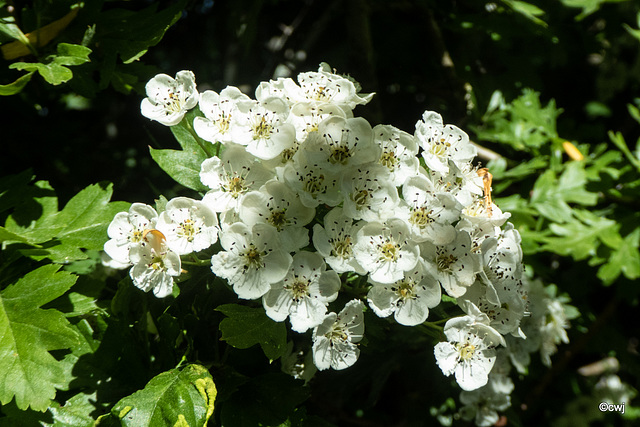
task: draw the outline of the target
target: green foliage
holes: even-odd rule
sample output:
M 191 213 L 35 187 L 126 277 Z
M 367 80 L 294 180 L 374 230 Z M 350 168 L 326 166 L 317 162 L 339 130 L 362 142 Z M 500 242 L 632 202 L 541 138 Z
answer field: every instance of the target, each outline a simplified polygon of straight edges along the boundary
M 22 254 L 38 260 L 48 258 L 55 262 L 67 262 L 88 258 L 84 250 L 98 250 L 102 248 L 107 227 L 116 213 L 128 209 L 129 204 L 124 202 L 109 202 L 112 194 L 112 184 L 99 184 L 91 185 L 80 192 L 67 203 L 62 211 L 58 211 L 58 200 L 49 184 L 44 181 L 38 181 L 32 186 L 24 186 L 22 190 L 36 195 L 31 199 L 26 199 L 7 219 L 4 227 L 0 227 L 0 238 L 3 243 L 20 242 L 28 244 L 29 248 L 19 249 Z
M 24 410 L 29 407 L 37 411 L 45 411 L 49 406 L 56 393 L 56 389 L 67 389 L 73 377 L 64 363 L 55 359 L 50 351 L 55 350 L 68 349 L 78 345 L 79 337 L 61 312 L 54 310 L 44 310 L 40 307 L 60 296 L 70 289 L 77 279 L 74 275 L 64 272 L 58 272 L 60 266 L 46 265 L 33 271 L 0 292 L 0 369 L 4 379 L 0 384 L 0 401 L 5 405 L 15 397 L 17 407 Z
M 625 179 L 627 184 L 619 180 L 617 187 L 633 192 L 640 177 L 639 159 L 629 149 L 621 133 L 609 132 L 610 140 L 619 148 L 619 152 L 597 150 L 580 160 L 562 161 L 561 140 L 556 131 L 556 119 L 560 113 L 552 101 L 543 108 L 536 92 L 525 90 L 522 96 L 508 104 L 498 92 L 494 95 L 477 133 L 479 138 L 502 143 L 520 151 L 526 151 L 537 157 L 530 161 L 516 165 L 511 169 L 506 168 L 508 161 L 497 159 L 488 164 L 499 184 L 495 187 L 500 193 L 508 191 L 513 183 L 538 171 L 539 175 L 533 184 L 528 199 L 513 195 L 504 200 L 504 208 L 514 212 L 527 227 L 521 229 L 525 253 L 550 252 L 563 256 L 570 256 L 577 261 L 588 259 L 590 266 L 600 266 L 596 275 L 606 286 L 613 283 L 622 275 L 631 281 L 640 277 L 639 227 L 635 222 L 638 215 L 623 204 L 629 197 L 616 188 L 602 187 L 608 175 L 617 180 Z M 629 113 L 640 123 L 636 108 L 629 104 Z M 621 227 L 621 223 L 633 224 L 630 229 Z M 592 207 L 591 212 L 580 207 Z
M 165 33 L 181 16 L 186 0 L 180 0 L 161 10 L 155 4 L 138 11 L 116 8 L 104 8 L 104 0 L 75 5 L 69 13 L 62 18 L 51 22 L 45 22 L 70 6 L 69 2 L 60 2 L 50 6 L 53 10 L 26 5 L 14 8 L 0 20 L 0 32 L 6 40 L 14 40 L 12 45 L 6 44 L 2 46 L 5 58 L 10 60 L 25 56 L 35 56 L 27 61 L 9 63 L 9 69 L 25 70 L 29 73 L 8 84 L 0 86 L 0 95 L 8 96 L 19 93 L 32 78 L 32 73 L 37 71 L 48 84 L 57 85 L 69 82 L 76 91 L 87 97 L 93 97 L 100 90 L 106 89 L 110 85 L 121 92 L 128 93 L 136 86 L 140 90 L 141 80 L 146 79 L 150 73 L 148 68 L 136 62 L 161 40 Z M 28 37 L 18 24 L 15 17 L 20 16 L 34 16 L 34 20 L 43 26 L 32 31 L 36 36 Z M 67 39 L 82 40 L 82 44 L 71 44 L 61 41 Z M 68 66 L 75 66 L 73 72 Z
M 194 131 L 190 124 L 195 116 L 195 111 L 190 111 L 178 125 L 171 127 L 171 131 L 183 150 L 161 149 L 156 149 L 149 147 L 151 156 L 156 163 L 172 178 L 177 182 L 188 188 L 197 191 L 206 191 L 209 189 L 200 181 L 200 171 L 202 162 L 213 155 L 213 145 L 199 137 Z
M 52 55 L 43 62 L 34 63 L 20 62 L 12 63 L 9 67 L 10 69 L 25 70 L 29 72 L 33 72 L 37 71 L 47 82 L 53 85 L 58 85 L 66 82 L 72 79 L 73 75 L 72 71 L 67 66 L 73 66 L 82 64 L 90 61 L 89 56 L 91 49 L 80 45 L 75 45 L 64 43 L 60 43 L 57 47 L 57 55 Z
M 248 348 L 258 343 L 271 362 L 283 355 L 286 349 L 286 329 L 284 323 L 274 321 L 267 316 L 262 308 L 252 308 L 235 304 L 227 304 L 216 307 L 216 310 L 221 312 L 227 316 L 220 324 L 220 329 L 222 333 L 222 339 L 234 347 L 242 349 Z
M 215 385 L 207 369 L 200 365 L 192 364 L 186 366 L 182 369 L 174 369 L 156 376 L 146 385 L 144 389 L 120 400 L 112 409 L 109 417 L 118 421 L 119 425 L 126 426 L 156 425 L 175 426 L 204 426 L 213 413 L 215 400 L 217 393 Z M 109 420 L 101 418 L 98 424 L 109 425 Z

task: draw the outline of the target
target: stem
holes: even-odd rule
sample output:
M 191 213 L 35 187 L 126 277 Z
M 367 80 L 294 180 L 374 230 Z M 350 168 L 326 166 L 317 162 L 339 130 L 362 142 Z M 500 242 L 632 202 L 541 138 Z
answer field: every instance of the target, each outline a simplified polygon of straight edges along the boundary
M 640 171 L 640 161 L 633 154 L 628 147 L 624 138 L 620 132 L 613 133 L 615 132 L 609 130 L 609 137 L 614 144 L 622 151 L 629 161 L 634 167 Z
M 209 149 L 211 148 L 209 144 L 198 136 L 189 120 L 185 118 L 181 122 L 185 128 L 193 137 L 200 147 L 205 153 L 209 157 L 213 157 L 214 153 Z M 218 145 L 219 146 L 219 142 Z
M 210 259 L 200 260 L 195 254 L 191 254 L 191 257 L 192 261 L 182 260 L 182 264 L 188 265 L 201 266 L 210 265 L 211 261 Z

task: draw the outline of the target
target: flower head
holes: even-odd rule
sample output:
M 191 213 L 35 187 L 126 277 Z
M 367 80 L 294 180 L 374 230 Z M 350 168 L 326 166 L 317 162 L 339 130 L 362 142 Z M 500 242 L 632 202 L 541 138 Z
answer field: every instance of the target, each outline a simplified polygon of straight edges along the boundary
M 271 289 L 263 298 L 263 302 L 267 315 L 277 321 L 283 321 L 289 316 L 293 330 L 301 333 L 320 324 L 324 319 L 328 304 L 336 299 L 341 285 L 340 279 L 334 270 L 326 270 L 326 266 L 321 256 L 314 252 L 303 251 L 294 255 L 291 267 L 284 279 L 271 285 Z
M 168 202 L 164 211 L 160 216 L 157 227 L 165 236 L 169 247 L 175 252 L 182 255 L 200 251 L 207 248 L 217 241 L 218 231 L 218 221 L 215 212 L 202 202 L 184 197 L 177 197 Z
M 126 267 L 131 264 L 130 257 L 130 250 L 134 247 L 138 246 L 142 244 L 145 230 L 155 228 L 158 215 L 154 208 L 145 204 L 139 203 L 133 203 L 128 212 L 121 212 L 116 214 L 109 226 L 107 232 L 110 239 L 104 244 L 104 250 L 111 259 L 122 266 Z
M 496 360 L 496 352 L 495 347 L 500 344 L 505 345 L 504 339 L 497 331 L 486 324 L 479 322 L 476 318 L 469 316 L 464 316 L 451 319 L 445 324 L 444 332 L 449 342 L 439 342 L 434 349 L 436 360 L 438 365 L 446 376 L 454 374 L 457 382 L 463 390 L 473 390 L 484 386 L 488 381 L 488 376 Z
M 359 300 L 353 300 L 346 304 L 343 310 L 337 314 L 333 312 L 326 314 L 321 324 L 313 330 L 313 359 L 318 370 L 324 370 L 330 368 L 337 370 L 345 369 L 353 365 L 359 357 L 359 350 L 356 344 L 363 338 L 364 328 L 364 304 Z
M 181 71 L 177 73 L 175 80 L 166 74 L 159 74 L 149 81 L 146 85 L 146 90 L 147 98 L 143 99 L 141 106 L 142 115 L 148 118 L 159 122 L 167 126 L 172 126 L 178 124 L 182 119 L 188 110 L 196 106 L 198 102 L 198 93 L 196 87 L 194 74 L 190 71 Z
M 130 276 L 135 286 L 146 292 L 152 289 L 155 296 L 161 298 L 165 297 L 171 294 L 173 286 L 173 277 L 179 276 L 181 271 L 181 261 L 179 256 L 168 248 L 165 237 L 161 232 L 155 229 L 145 231 L 141 244 L 132 248 L 130 258 L 134 265 L 130 271 Z
M 256 299 L 261 297 L 270 290 L 270 285 L 284 279 L 291 264 L 292 257 L 281 249 L 276 229 L 268 224 L 255 224 L 252 228 L 242 223 L 236 223 L 223 230 L 220 235 L 220 243 L 225 250 L 213 255 L 211 262 L 214 274 L 228 280 L 239 297 L 245 299 Z

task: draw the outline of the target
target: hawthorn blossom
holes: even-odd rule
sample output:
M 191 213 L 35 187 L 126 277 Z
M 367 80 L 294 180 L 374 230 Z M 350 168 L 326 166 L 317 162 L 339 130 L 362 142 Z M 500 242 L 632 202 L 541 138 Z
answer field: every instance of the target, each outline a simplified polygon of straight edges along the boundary
M 203 202 L 184 197 L 177 197 L 168 202 L 157 223 L 157 229 L 165 235 L 169 248 L 178 254 L 182 255 L 200 251 L 207 248 L 217 241 L 218 233 L 218 221 L 215 213 Z
M 336 299 L 341 285 L 340 279 L 334 270 L 326 270 L 326 266 L 321 256 L 314 252 L 303 251 L 294 255 L 291 267 L 284 279 L 271 285 L 269 292 L 263 296 L 263 303 L 267 315 L 275 321 L 283 321 L 289 316 L 292 330 L 302 333 L 320 324 L 323 320 L 329 303 Z
M 104 245 L 104 249 L 106 253 L 115 263 L 108 264 L 115 267 L 125 268 L 131 264 L 130 257 L 130 250 L 134 247 L 138 246 L 142 243 L 145 230 L 154 228 L 158 217 L 156 210 L 152 207 L 141 203 L 133 203 L 128 212 L 121 212 L 117 213 L 107 229 L 107 232 L 110 239 Z
M 315 208 L 321 203 L 331 206 L 335 206 L 339 204 L 341 200 L 341 196 L 339 192 L 339 181 L 338 176 L 327 169 L 326 164 L 314 162 L 309 159 L 299 151 L 294 158 L 294 162 L 286 165 L 283 171 L 283 177 L 286 183 L 298 194 L 303 205 L 311 208 Z
M 145 88 L 147 96 L 141 103 L 141 112 L 143 116 L 168 126 L 174 126 L 180 122 L 188 110 L 196 106 L 198 102 L 198 94 L 195 82 L 195 75 L 190 71 L 181 71 L 176 74 L 175 79 L 165 74 L 158 74 L 146 84 Z
M 283 246 L 290 251 L 297 250 L 308 245 L 309 241 L 308 231 L 304 226 L 311 222 L 315 214 L 315 209 L 304 206 L 296 194 L 283 182 L 275 180 L 269 180 L 260 190 L 247 193 L 240 204 L 239 213 L 241 221 L 250 226 L 257 223 L 267 223 L 275 227 L 279 234 Z
M 232 86 L 228 86 L 219 93 L 209 90 L 204 92 L 200 95 L 199 106 L 205 117 L 198 117 L 194 118 L 193 127 L 196 133 L 205 140 L 214 143 L 218 142 L 225 143 L 233 142 L 232 133 L 232 129 L 237 119 L 238 111 L 238 102 L 245 102 L 250 101 L 249 97 L 241 92 L 238 88 Z
M 457 382 L 463 390 L 474 390 L 487 384 L 489 375 L 496 360 L 496 352 L 495 347 L 500 344 L 505 345 L 504 338 L 494 329 L 488 325 L 488 319 L 482 320 L 478 317 L 464 316 L 448 320 L 444 328 L 444 333 L 448 341 L 436 344 L 434 351 L 437 363 L 444 375 L 449 376 L 454 373 Z
M 429 241 L 437 245 L 445 245 L 454 240 L 456 233 L 453 223 L 459 219 L 461 206 L 450 193 L 436 192 L 431 181 L 423 175 L 416 175 L 407 179 L 402 188 L 403 197 L 407 208 L 402 210 L 402 218 L 406 220 L 410 226 L 413 239 L 418 242 Z
M 313 228 L 313 243 L 315 248 L 324 258 L 327 263 L 338 273 L 353 271 L 359 274 L 367 274 L 354 257 L 353 247 L 355 243 L 357 233 L 364 223 L 360 222 L 354 223 L 353 219 L 345 215 L 342 208 L 336 207 L 324 215 L 324 227 L 319 224 L 315 224 Z
M 345 369 L 353 365 L 357 360 L 360 352 L 356 344 L 362 340 L 364 331 L 364 305 L 359 299 L 348 302 L 340 313 L 331 312 L 325 315 L 322 323 L 313 330 L 313 360 L 318 370 L 332 369 L 339 370 Z
M 324 63 L 319 66 L 318 72 L 310 72 L 300 73 L 298 76 L 299 87 L 292 79 L 283 79 L 282 83 L 288 99 L 293 103 L 303 102 L 325 103 L 329 103 L 340 106 L 345 112 L 350 113 L 356 105 L 366 104 L 372 99 L 373 94 L 362 95 L 357 93 L 358 89 L 354 82 L 345 77 L 332 73 L 330 67 Z
M 415 267 L 405 273 L 403 278 L 391 284 L 384 284 L 369 280 L 373 285 L 367 296 L 369 305 L 379 317 L 387 317 L 393 313 L 396 321 L 400 324 L 410 326 L 421 324 L 428 318 L 429 309 L 439 305 L 441 298 L 441 291 L 439 283 L 427 273 L 423 262 L 420 258 Z
M 255 224 L 252 228 L 242 223 L 236 223 L 221 231 L 220 236 L 220 243 L 225 250 L 213 255 L 211 261 L 213 273 L 227 280 L 241 299 L 256 299 L 261 297 L 270 290 L 270 285 L 284 279 L 292 262 L 292 257 L 281 249 L 277 232 L 275 228 L 267 224 Z
M 173 285 L 173 277 L 179 276 L 181 272 L 181 261 L 179 255 L 169 249 L 166 243 L 165 236 L 159 231 L 155 229 L 151 229 L 144 232 L 141 244 L 136 246 L 131 249 L 130 256 L 131 261 L 134 265 L 130 271 L 130 276 L 135 286 L 147 293 L 151 289 L 157 298 L 164 298 L 172 293 Z
M 435 245 L 427 240 L 420 245 L 420 254 L 427 264 L 427 269 L 441 284 L 447 294 L 455 298 L 462 296 L 471 285 L 475 282 L 476 274 L 480 269 L 478 255 L 472 252 L 472 243 L 470 235 L 464 231 L 457 230 L 455 239 L 450 243 L 446 245 Z
M 257 190 L 266 182 L 273 177 L 273 173 L 269 172 L 264 166 L 257 162 L 255 157 L 248 153 L 240 146 L 229 146 L 223 152 L 220 158 L 216 157 L 208 158 L 201 164 L 200 180 L 211 189 L 203 198 L 203 202 L 216 212 L 225 212 L 229 210 L 237 210 L 244 194 L 252 190 Z
M 413 136 L 390 125 L 376 125 L 372 131 L 374 143 L 381 147 L 381 154 L 377 162 L 389 169 L 392 184 L 397 187 L 403 184 L 408 177 L 418 174 L 419 162 L 417 158 L 418 150 L 418 144 Z
M 275 158 L 295 143 L 295 128 L 286 121 L 289 111 L 287 106 L 281 102 L 272 102 L 268 104 L 262 104 L 256 101 L 251 101 L 240 104 L 237 124 L 232 130 L 232 138 L 235 143 L 246 146 L 247 151 L 260 159 L 267 160 Z M 272 101 L 279 101 L 275 97 Z
M 347 119 L 337 116 L 333 116 L 321 122 L 318 127 L 318 134 L 320 138 L 313 139 L 314 144 L 308 143 L 306 147 L 309 157 L 316 162 L 326 163 L 328 168 L 335 172 L 341 171 L 346 167 L 357 166 L 377 160 L 380 156 L 381 148 L 373 142 L 371 125 L 364 119 L 359 117 Z
M 415 134 L 418 141 L 423 150 L 422 155 L 428 168 L 446 175 L 449 171 L 449 159 L 458 164 L 469 163 L 476 156 L 477 150 L 469 141 L 468 135 L 463 131 L 457 127 L 452 125 L 444 125 L 441 115 L 432 111 L 425 111 L 421 121 L 416 122 L 416 129 Z
M 341 188 L 344 201 L 343 207 L 346 215 L 356 219 L 362 219 L 368 221 L 385 220 L 393 216 L 399 203 L 397 188 L 390 182 L 388 169 L 380 165 L 373 163 L 350 169 L 343 176 Z
M 408 240 L 409 232 L 407 224 L 402 220 L 393 218 L 384 223 L 378 222 L 371 222 L 363 226 L 358 232 L 354 249 L 354 255 L 359 264 L 369 273 L 369 277 L 374 281 L 379 283 L 390 284 L 400 280 L 404 277 L 404 272 L 411 270 L 416 266 L 420 254 L 418 246 L 414 243 Z

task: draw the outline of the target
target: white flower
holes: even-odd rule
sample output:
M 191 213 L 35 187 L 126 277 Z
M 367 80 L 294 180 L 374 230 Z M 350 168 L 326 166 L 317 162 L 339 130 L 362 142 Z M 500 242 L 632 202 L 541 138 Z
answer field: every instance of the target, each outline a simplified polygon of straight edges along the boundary
M 326 270 L 326 266 L 321 256 L 314 252 L 303 251 L 294 255 L 292 265 L 285 278 L 271 286 L 271 290 L 263 297 L 263 303 L 267 315 L 275 321 L 283 321 L 289 316 L 292 330 L 302 333 L 320 324 L 324 319 L 328 304 L 336 299 L 341 285 L 340 279 L 334 270 Z
M 132 247 L 138 246 L 142 243 L 144 231 L 155 228 L 158 215 L 154 208 L 145 204 L 139 203 L 133 203 L 128 212 L 123 212 L 117 213 L 107 229 L 107 233 L 110 238 L 104 245 L 104 249 L 107 254 L 117 264 L 109 264 L 114 266 L 123 265 L 130 265 L 130 251 Z
M 417 175 L 407 179 L 402 188 L 403 196 L 408 208 L 404 210 L 402 217 L 407 221 L 410 226 L 413 238 L 416 242 L 429 241 L 437 245 L 445 245 L 453 241 L 456 235 L 455 229 L 452 224 L 459 219 L 460 205 L 452 195 L 448 193 L 436 192 L 430 180 L 423 175 Z
M 344 213 L 352 218 L 370 221 L 384 220 L 394 216 L 399 202 L 397 188 L 390 182 L 390 175 L 386 167 L 374 163 L 348 170 L 344 173 L 341 187 L 344 199 Z
M 325 315 L 323 322 L 313 330 L 313 360 L 319 371 L 331 368 L 338 370 L 346 369 L 354 364 L 359 356 L 359 350 L 356 344 L 363 338 L 364 328 L 364 304 L 359 300 L 353 300 L 346 304 L 343 310 L 338 314 L 332 312 Z
M 356 243 L 353 250 L 356 260 L 366 270 L 373 281 L 386 284 L 390 284 L 400 280 L 404 277 L 404 273 L 414 268 L 418 261 L 419 249 L 416 244 L 408 240 L 409 234 L 408 225 L 402 220 L 393 218 L 384 223 L 372 222 L 365 225 L 359 230 L 356 239 Z
M 172 293 L 173 285 L 173 277 L 179 276 L 181 271 L 181 261 L 179 256 L 167 247 L 165 238 L 163 234 L 157 230 L 153 229 L 145 231 L 141 244 L 132 248 L 130 255 L 131 260 L 134 264 L 130 271 L 130 276 L 135 286 L 146 292 L 153 290 L 154 295 L 159 298 L 166 297 Z
M 478 255 L 472 252 L 472 245 L 471 238 L 467 232 L 463 231 L 456 231 L 456 237 L 450 244 L 444 245 L 435 245 L 429 241 L 423 242 L 420 246 L 420 251 L 421 255 L 426 262 L 428 271 L 437 279 L 439 280 L 442 286 L 449 295 L 455 298 L 462 296 L 467 291 L 465 290 L 475 282 L 476 274 L 480 270 Z
M 214 157 L 207 159 L 201 164 L 200 180 L 211 189 L 203 198 L 203 202 L 216 212 L 225 212 L 232 209 L 237 210 L 243 197 L 248 191 L 257 190 L 274 175 L 256 161 L 255 157 L 245 151 L 243 147 L 234 145 L 226 148 L 220 158 Z
M 481 177 L 477 173 L 477 168 L 473 167 L 470 163 L 465 163 L 457 166 L 453 161 L 449 161 L 449 169 L 448 173 L 442 173 L 432 170 L 424 171 L 424 174 L 429 176 L 436 192 L 448 193 L 454 196 L 462 206 L 467 206 L 483 194 L 483 182 Z
M 344 111 L 339 107 L 335 105 L 327 103 L 297 103 L 292 106 L 289 119 L 296 129 L 296 137 L 298 141 L 304 141 L 309 134 L 318 131 L 320 123 L 332 116 L 346 118 Z
M 237 119 L 238 111 L 237 102 L 250 101 L 249 97 L 241 92 L 237 87 L 229 86 L 224 89 L 219 94 L 213 91 L 208 90 L 201 94 L 199 102 L 199 108 L 206 117 L 197 117 L 194 119 L 193 128 L 198 135 L 205 140 L 214 143 L 218 142 L 227 143 L 232 142 L 232 129 Z
M 178 254 L 182 255 L 200 251 L 207 248 L 217 241 L 218 233 L 218 221 L 215 213 L 207 206 L 203 202 L 184 197 L 177 197 L 168 202 L 164 211 L 160 216 L 156 228 L 165 235 L 169 248 Z
M 309 241 L 308 231 L 304 226 L 311 222 L 315 214 L 315 209 L 304 206 L 296 194 L 283 182 L 275 180 L 269 180 L 260 190 L 247 193 L 240 204 L 239 213 L 242 222 L 250 226 L 257 223 L 267 223 L 275 227 L 279 233 L 283 247 L 290 251 L 294 251 L 308 245 Z
M 363 275 L 367 273 L 356 260 L 353 254 L 353 247 L 355 243 L 357 233 L 364 223 L 354 223 L 353 219 L 344 215 L 342 207 L 335 207 L 324 216 L 324 228 L 319 224 L 315 224 L 313 230 L 313 244 L 317 251 L 324 257 L 326 262 L 338 273 L 342 273 L 352 271 Z
M 294 103 L 303 102 L 331 103 L 339 106 L 350 113 L 356 105 L 368 103 L 372 98 L 374 94 L 369 94 L 362 96 L 357 93 L 356 85 L 350 80 L 342 76 L 331 73 L 329 65 L 323 64 L 319 67 L 318 72 L 311 72 L 299 73 L 298 78 L 299 86 L 294 83 L 291 79 L 283 79 L 283 86 L 289 100 Z
M 364 118 L 353 118 L 347 119 L 337 116 L 333 116 L 321 122 L 318 128 L 318 137 L 305 141 L 305 149 L 309 158 L 318 163 L 323 163 L 335 173 L 339 173 L 347 168 L 373 162 L 379 158 L 381 148 L 373 143 L 371 125 Z
M 466 219 L 473 224 L 481 224 L 487 222 L 496 227 L 500 227 L 510 218 L 511 214 L 507 212 L 503 213 L 498 206 L 494 203 L 487 204 L 486 199 L 484 198 L 477 198 L 474 202 L 467 206 L 462 211 L 462 217 Z
M 289 113 L 288 106 L 276 98 L 272 98 L 272 102 L 266 105 L 261 104 L 256 101 L 252 101 L 240 104 L 237 124 L 232 131 L 233 141 L 238 144 L 245 145 L 248 152 L 261 159 L 266 160 L 273 159 L 292 146 L 295 140 L 295 128 L 285 121 Z
M 432 111 L 425 111 L 422 120 L 416 123 L 416 130 L 415 134 L 418 141 L 423 150 L 422 155 L 428 168 L 446 175 L 449 171 L 449 159 L 458 165 L 469 162 L 475 157 L 477 150 L 469 141 L 468 135 L 460 129 L 452 125 L 443 125 L 443 121 L 441 115 Z
M 504 338 L 495 330 L 486 324 L 480 322 L 475 318 L 468 315 L 451 319 L 445 324 L 444 332 L 449 342 L 440 342 L 434 347 L 434 352 L 438 366 L 447 377 L 454 373 L 457 382 L 463 390 L 473 390 L 484 386 L 488 381 L 488 376 L 496 360 L 496 352 L 495 347 L 499 344 L 505 345 Z
M 146 91 L 147 97 L 141 103 L 141 113 L 146 117 L 168 126 L 172 126 L 178 124 L 182 119 L 187 111 L 195 106 L 198 102 L 198 94 L 195 83 L 195 75 L 190 71 L 181 71 L 177 73 L 175 80 L 166 74 L 161 74 L 157 75 L 146 84 Z
M 417 158 L 418 150 L 418 144 L 413 136 L 390 125 L 376 125 L 372 131 L 375 144 L 381 147 L 381 154 L 378 163 L 388 168 L 391 176 L 391 181 L 395 187 L 403 184 L 407 178 L 418 173 L 419 162 Z
M 213 273 L 227 280 L 241 299 L 256 299 L 261 297 L 270 290 L 270 285 L 284 279 L 291 264 L 293 258 L 281 249 L 276 229 L 266 224 L 257 224 L 250 228 L 246 224 L 236 223 L 223 230 L 220 234 L 220 243 L 225 250 L 213 255 L 211 262 Z
M 423 323 L 428 317 L 429 309 L 438 305 L 441 298 L 441 291 L 439 283 L 426 272 L 423 261 L 419 260 L 415 267 L 411 270 L 406 272 L 403 279 L 390 284 L 383 284 L 370 280 L 373 285 L 367 296 L 370 308 L 380 317 L 387 317 L 393 313 L 396 321 L 402 325 L 411 326 Z
M 286 183 L 298 194 L 303 205 L 311 208 L 315 208 L 321 203 L 331 206 L 335 206 L 340 203 L 341 197 L 339 190 L 339 182 L 338 177 L 326 168 L 326 165 L 319 163 L 315 163 L 309 160 L 306 155 L 299 150 L 294 158 L 294 162 L 286 165 L 283 172 L 283 177 Z
M 472 286 L 468 288 L 464 295 L 458 299 L 458 303 L 465 312 L 469 313 L 471 304 L 487 315 L 490 321 L 490 325 L 500 333 L 505 335 L 516 331 L 524 314 L 524 301 L 521 295 L 514 293 L 507 298 L 506 294 L 496 300 L 496 291 L 490 286 L 484 284 L 480 281 L 476 281 Z

